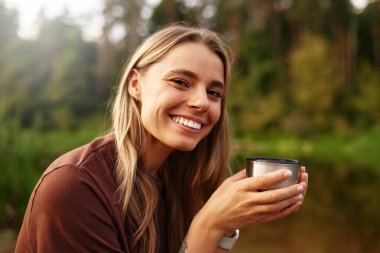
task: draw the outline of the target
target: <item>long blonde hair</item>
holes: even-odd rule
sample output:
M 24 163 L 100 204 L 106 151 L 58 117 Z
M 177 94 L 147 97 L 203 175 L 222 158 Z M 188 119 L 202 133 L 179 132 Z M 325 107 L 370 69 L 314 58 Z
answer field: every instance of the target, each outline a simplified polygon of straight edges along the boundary
M 227 87 L 230 80 L 230 56 L 227 48 L 217 34 L 204 28 L 195 28 L 176 24 L 167 27 L 153 34 L 144 41 L 132 56 L 125 68 L 120 80 L 112 112 L 113 125 L 112 130 L 115 137 L 117 152 L 117 163 L 115 171 L 115 178 L 122 206 L 122 210 L 126 224 L 134 231 L 130 239 L 131 246 L 137 246 L 140 252 L 155 253 L 159 244 L 154 218 L 154 214 L 158 200 L 157 190 L 152 178 L 143 168 L 143 164 L 140 157 L 145 147 L 145 131 L 141 123 L 138 103 L 128 94 L 128 77 L 133 69 L 144 71 L 157 62 L 176 45 L 187 42 L 201 43 L 217 54 L 223 63 L 225 83 Z M 174 151 L 168 158 L 163 166 L 163 174 L 167 210 L 169 221 L 167 221 L 170 252 L 177 252 L 194 215 L 203 205 L 220 184 L 224 178 L 228 165 L 230 156 L 229 143 L 229 121 L 226 106 L 225 95 L 222 99 L 220 119 L 206 138 L 204 138 L 191 152 Z

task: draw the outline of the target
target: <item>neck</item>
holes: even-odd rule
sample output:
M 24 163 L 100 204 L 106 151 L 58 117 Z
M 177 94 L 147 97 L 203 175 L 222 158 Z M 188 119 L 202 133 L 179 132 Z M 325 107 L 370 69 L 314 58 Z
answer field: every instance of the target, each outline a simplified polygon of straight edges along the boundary
M 156 175 L 159 169 L 167 158 L 171 153 L 174 149 L 163 144 L 153 137 L 149 135 L 147 142 L 147 147 L 144 152 L 143 156 L 143 160 L 145 167 L 146 170 L 152 175 Z

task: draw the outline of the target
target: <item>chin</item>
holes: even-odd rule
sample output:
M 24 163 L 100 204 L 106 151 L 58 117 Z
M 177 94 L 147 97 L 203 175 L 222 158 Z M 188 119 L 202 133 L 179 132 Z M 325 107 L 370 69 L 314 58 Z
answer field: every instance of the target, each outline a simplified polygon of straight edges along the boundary
M 174 147 L 176 150 L 183 151 L 187 152 L 190 151 L 194 150 L 197 145 L 197 143 L 193 144 L 185 144 L 183 143 L 179 145 L 175 145 Z

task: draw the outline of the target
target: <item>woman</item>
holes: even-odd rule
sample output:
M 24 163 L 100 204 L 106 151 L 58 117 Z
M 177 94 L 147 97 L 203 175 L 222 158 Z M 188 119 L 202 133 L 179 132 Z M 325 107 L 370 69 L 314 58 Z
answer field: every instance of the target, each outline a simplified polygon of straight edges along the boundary
M 228 123 L 226 100 L 230 78 L 230 58 L 225 46 L 216 34 L 208 30 L 172 25 L 157 32 L 144 41 L 134 54 L 127 65 L 120 81 L 113 109 L 113 128 L 111 133 L 64 155 L 51 164 L 45 172 L 32 193 L 17 243 L 16 252 L 163 252 L 224 252 L 232 248 L 238 235 L 237 229 L 257 223 L 281 218 L 297 211 L 306 193 L 308 175 L 302 168 L 301 183 L 281 189 L 261 192 L 260 188 L 289 178 L 289 171 L 282 171 L 255 178 L 247 178 L 244 170 L 224 180 L 230 157 Z

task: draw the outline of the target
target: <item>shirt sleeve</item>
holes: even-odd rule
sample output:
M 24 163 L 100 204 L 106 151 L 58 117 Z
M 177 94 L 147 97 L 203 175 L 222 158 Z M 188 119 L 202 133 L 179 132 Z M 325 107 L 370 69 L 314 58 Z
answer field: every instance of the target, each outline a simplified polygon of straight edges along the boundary
M 115 214 L 111 206 L 112 203 L 97 182 L 86 171 L 70 165 L 56 169 L 43 177 L 41 182 L 36 188 L 31 207 L 28 228 L 29 241 L 35 252 L 44 253 L 52 252 L 59 253 L 76 252 L 87 253 L 120 253 L 124 251 L 119 239 L 120 235 L 119 230 L 115 224 Z

